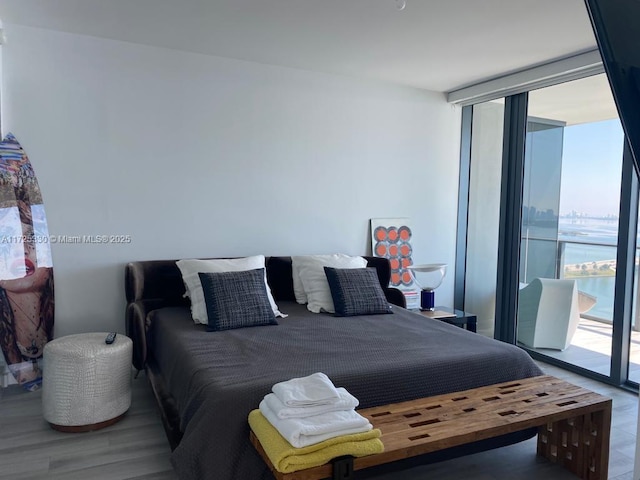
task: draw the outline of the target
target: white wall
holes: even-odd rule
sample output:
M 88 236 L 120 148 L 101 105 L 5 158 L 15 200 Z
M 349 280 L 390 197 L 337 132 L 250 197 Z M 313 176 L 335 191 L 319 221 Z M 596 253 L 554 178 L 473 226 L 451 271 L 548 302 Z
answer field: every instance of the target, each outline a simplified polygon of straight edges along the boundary
M 7 42 L 3 47 L 3 131 L 12 131 L 26 148 L 39 179 L 52 235 L 131 234 L 131 244 L 54 244 L 53 255 L 56 286 L 56 336 L 85 331 L 124 330 L 123 268 L 130 260 L 209 256 L 276 255 L 334 252 L 365 254 L 369 250 L 368 222 L 371 217 L 407 216 L 414 220 L 414 261 L 454 263 L 460 117 L 458 108 L 447 104 L 442 94 L 323 74 L 187 53 L 179 51 L 5 24 Z M 437 292 L 438 303 L 453 304 L 453 275 Z

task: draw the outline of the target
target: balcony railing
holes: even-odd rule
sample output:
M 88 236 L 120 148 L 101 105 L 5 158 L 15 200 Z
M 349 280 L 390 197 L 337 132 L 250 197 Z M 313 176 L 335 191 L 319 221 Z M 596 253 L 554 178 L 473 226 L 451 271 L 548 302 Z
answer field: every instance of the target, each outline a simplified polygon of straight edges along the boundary
M 538 244 L 536 252 L 530 254 L 538 269 L 540 264 L 547 266 L 545 271 L 527 275 L 526 266 L 529 262 L 525 262 L 525 269 L 523 281 L 527 282 L 531 280 L 533 276 L 540 276 L 550 278 L 570 278 L 576 280 L 579 291 L 597 298 L 596 303 L 592 309 L 581 316 L 585 318 L 606 323 L 613 323 L 613 308 L 615 292 L 616 256 L 616 246 L 609 243 L 586 242 L 563 240 L 553 240 L 529 236 L 526 240 L 529 246 L 533 243 Z M 640 248 L 636 248 L 636 276 L 640 255 Z M 556 254 L 555 266 L 551 261 L 550 255 L 554 250 Z M 540 258 L 541 251 L 545 251 L 545 259 Z

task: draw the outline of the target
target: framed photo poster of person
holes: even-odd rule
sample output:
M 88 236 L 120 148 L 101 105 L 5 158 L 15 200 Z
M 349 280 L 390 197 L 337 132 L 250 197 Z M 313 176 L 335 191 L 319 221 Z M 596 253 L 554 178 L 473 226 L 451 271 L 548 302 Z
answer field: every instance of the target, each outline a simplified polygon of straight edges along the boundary
M 0 369 L 3 383 L 18 383 L 28 390 L 35 390 L 41 385 L 43 352 L 45 344 L 53 338 L 54 310 L 54 293 L 52 259 L 47 225 L 41 193 L 33 168 L 23 148 L 12 135 L 8 134 L 0 144 L 0 348 L 3 354 Z M 7 379 L 5 367 L 11 374 Z

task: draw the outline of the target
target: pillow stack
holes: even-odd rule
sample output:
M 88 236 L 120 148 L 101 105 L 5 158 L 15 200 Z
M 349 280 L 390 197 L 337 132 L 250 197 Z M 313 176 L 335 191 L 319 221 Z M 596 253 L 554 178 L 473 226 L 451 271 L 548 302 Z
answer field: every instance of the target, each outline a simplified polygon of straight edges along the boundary
M 307 305 L 308 310 L 315 313 L 325 312 L 333 313 L 337 316 L 349 316 L 393 313 L 382 288 L 375 268 L 366 268 L 368 262 L 363 257 L 340 254 L 324 255 L 292 256 L 292 270 L 294 293 L 298 303 Z
M 323 464 L 338 456 L 347 455 L 360 456 L 382 452 L 383 446 L 379 439 L 380 431 L 373 428 L 369 420 L 357 413 L 354 409 L 360 402 L 344 388 L 336 388 L 328 377 L 323 373 L 315 373 L 306 377 L 296 378 L 276 384 L 272 387 L 272 392 L 265 396 L 258 408 L 249 415 L 250 425 L 273 464 L 279 471 L 288 472 Z
M 324 266 L 344 269 L 365 268 L 367 264 L 367 260 L 358 256 L 350 256 L 342 254 L 333 254 L 329 255 L 292 256 L 292 272 L 294 291 L 297 303 L 306 304 L 309 311 L 316 313 L 323 311 L 329 313 L 335 313 L 335 308 L 324 270 Z
M 253 326 L 277 324 L 275 317 L 286 317 L 279 310 L 274 300 L 266 277 L 265 258 L 262 254 L 254 256 L 232 259 L 213 259 L 209 260 L 191 259 L 180 260 L 175 263 L 181 272 L 186 291 L 185 295 L 190 298 L 192 317 L 195 323 L 208 325 L 208 329 L 214 331 Z

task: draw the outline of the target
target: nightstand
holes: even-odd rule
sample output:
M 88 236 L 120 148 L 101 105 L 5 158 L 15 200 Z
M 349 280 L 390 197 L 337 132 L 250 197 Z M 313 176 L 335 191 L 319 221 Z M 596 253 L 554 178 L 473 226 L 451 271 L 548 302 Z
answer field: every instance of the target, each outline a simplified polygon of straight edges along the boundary
M 450 307 L 437 306 L 434 311 L 430 311 L 414 310 L 417 312 L 427 317 L 432 318 L 454 325 L 464 328 L 472 332 L 477 332 L 477 316 L 474 314 L 455 309 L 449 308 Z M 433 316 L 433 314 L 439 312 L 446 312 L 456 315 L 449 317 L 443 317 Z

